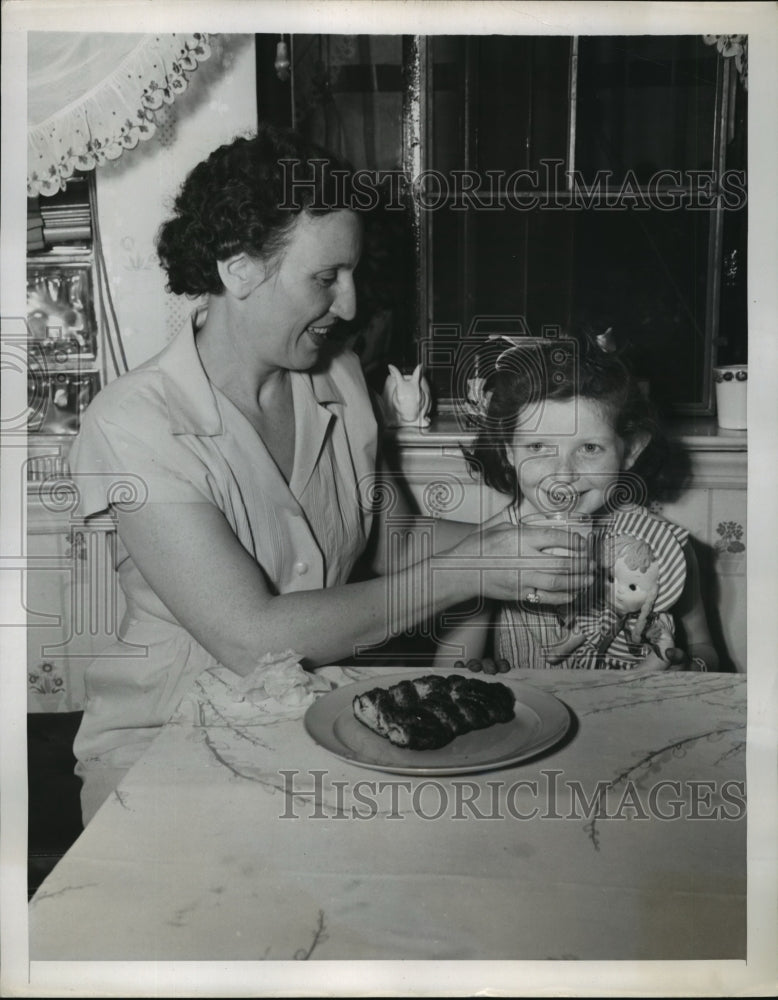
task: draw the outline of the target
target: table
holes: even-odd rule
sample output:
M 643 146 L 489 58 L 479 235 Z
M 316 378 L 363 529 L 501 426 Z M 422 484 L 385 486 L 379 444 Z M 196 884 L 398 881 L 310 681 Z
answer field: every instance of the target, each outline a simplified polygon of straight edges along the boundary
M 312 742 L 298 719 L 263 726 L 221 717 L 203 684 L 159 736 L 38 891 L 30 905 L 30 959 L 37 960 L 486 959 L 743 959 L 746 947 L 745 678 L 734 674 L 654 673 L 514 670 L 509 676 L 559 697 L 572 712 L 573 726 L 563 742 L 537 758 L 497 771 L 434 779 L 380 774 L 340 760 Z M 600 790 L 604 815 L 596 816 L 591 805 Z

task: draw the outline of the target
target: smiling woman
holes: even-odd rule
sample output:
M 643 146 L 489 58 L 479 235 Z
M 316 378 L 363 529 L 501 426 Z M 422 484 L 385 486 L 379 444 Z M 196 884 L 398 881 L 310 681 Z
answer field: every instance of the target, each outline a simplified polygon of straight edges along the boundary
M 541 588 L 551 602 L 564 602 L 585 583 L 585 571 L 565 556 L 539 556 L 565 539 L 547 528 L 527 532 L 525 558 L 507 556 L 516 534 L 501 514 L 481 529 L 451 521 L 436 525 L 431 545 L 416 546 L 417 527 L 390 483 L 391 503 L 381 505 L 377 482 L 377 425 L 357 357 L 345 350 L 338 329 L 356 313 L 354 274 L 361 252 L 361 219 L 341 201 L 347 166 L 294 133 L 265 126 L 254 136 L 220 147 L 190 173 L 174 203 L 175 215 L 161 227 L 157 247 L 172 293 L 208 296 L 207 313 L 196 330 L 187 326 L 162 353 L 108 386 L 91 404 L 70 457 L 84 518 L 112 508 L 117 518 L 119 579 L 128 603 L 118 642 L 87 668 L 85 714 L 75 745 L 86 822 L 142 752 L 202 672 L 222 664 L 238 676 L 251 677 L 266 657 L 292 650 L 291 660 L 312 666 L 343 661 L 365 646 L 377 645 L 450 606 L 484 594 L 500 601 L 530 588 Z M 374 577 L 350 583 L 356 563 L 369 549 Z M 284 165 L 294 162 L 298 184 L 293 205 L 286 199 Z M 130 479 L 141 486 L 130 502 L 125 488 Z M 389 508 L 399 528 L 385 529 Z M 498 571 L 491 566 L 497 552 L 503 557 Z
M 223 390 L 254 427 L 288 483 L 293 470 L 295 422 L 290 372 L 308 371 L 324 360 L 334 341 L 330 339 L 339 322 L 353 319 L 356 300 L 353 273 L 359 258 L 361 222 L 353 212 L 338 211 L 319 218 L 300 215 L 290 228 L 288 245 L 268 259 L 257 259 L 242 251 L 216 265 L 226 293 L 213 297 L 205 323 L 198 334 L 198 352 L 213 384 Z

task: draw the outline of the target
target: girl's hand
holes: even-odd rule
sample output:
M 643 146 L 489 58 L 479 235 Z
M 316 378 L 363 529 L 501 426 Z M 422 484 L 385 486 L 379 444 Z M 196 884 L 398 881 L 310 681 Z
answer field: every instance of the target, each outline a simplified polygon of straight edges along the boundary
M 579 592 L 593 583 L 593 575 L 585 541 L 560 529 L 541 527 L 517 527 L 511 524 L 501 524 L 484 530 L 474 532 L 447 553 L 453 557 L 460 556 L 475 557 L 475 567 L 480 571 L 482 596 L 501 601 L 525 601 L 529 598 L 530 604 L 562 605 L 570 603 Z
M 691 655 L 691 653 L 677 647 L 673 647 L 665 651 L 669 662 L 666 669 L 678 671 L 701 672 L 706 672 L 710 669 L 704 657 Z
M 630 671 L 630 674 L 662 672 L 672 669 L 670 663 L 654 651 L 652 650 L 641 662 Z
M 677 647 L 669 647 L 664 652 L 667 659 L 667 670 L 676 671 L 686 671 L 691 669 L 691 661 L 685 651 Z
M 653 649 L 639 666 L 631 672 L 688 671 L 693 669 L 690 658 L 685 651 L 677 647 L 668 647 L 662 656 Z
M 501 658 L 496 660 L 489 657 L 481 659 L 471 659 L 466 662 L 459 660 L 452 665 L 456 669 L 467 669 L 473 672 L 481 672 L 492 675 L 498 673 L 508 672 L 511 668 L 511 664 L 507 659 Z

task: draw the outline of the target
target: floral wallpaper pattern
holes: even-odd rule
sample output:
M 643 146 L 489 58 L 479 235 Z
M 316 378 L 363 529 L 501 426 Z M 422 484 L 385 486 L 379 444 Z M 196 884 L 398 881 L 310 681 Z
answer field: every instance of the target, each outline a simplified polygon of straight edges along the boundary
M 744 534 L 743 525 L 733 520 L 720 522 L 715 529 L 720 538 L 715 542 L 714 546 L 717 552 L 722 553 L 741 553 L 745 551 L 746 546 L 741 540 Z
M 59 695 L 64 697 L 65 691 L 65 681 L 54 664 L 50 662 L 44 662 L 31 669 L 28 675 L 28 692 L 43 695 Z

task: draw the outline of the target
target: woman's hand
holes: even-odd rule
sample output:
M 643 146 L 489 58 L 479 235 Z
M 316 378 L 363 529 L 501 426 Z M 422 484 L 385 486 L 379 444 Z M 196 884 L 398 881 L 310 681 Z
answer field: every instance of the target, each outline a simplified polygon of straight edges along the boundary
M 467 568 L 480 572 L 482 596 L 501 601 L 527 601 L 538 604 L 561 605 L 570 603 L 580 591 L 593 583 L 593 575 L 585 541 L 560 529 L 541 527 L 517 527 L 511 524 L 499 524 L 493 527 L 471 533 L 452 549 L 438 557 L 443 569 L 447 558 L 467 557 Z

